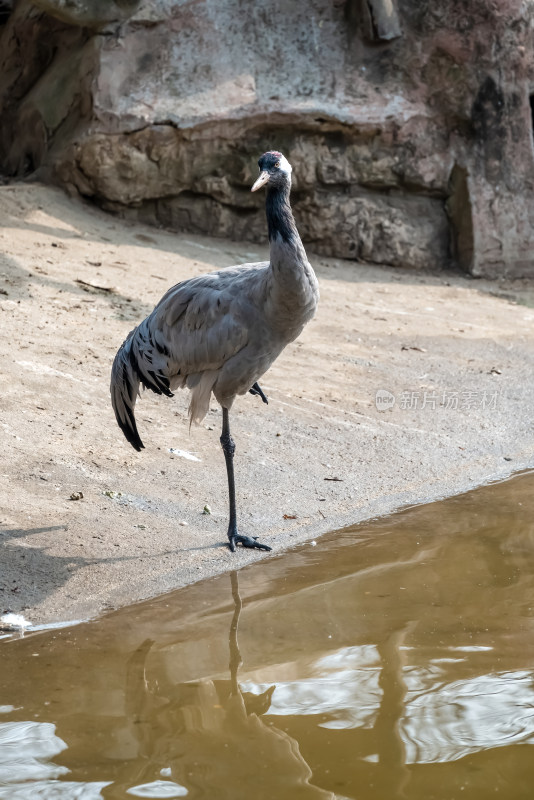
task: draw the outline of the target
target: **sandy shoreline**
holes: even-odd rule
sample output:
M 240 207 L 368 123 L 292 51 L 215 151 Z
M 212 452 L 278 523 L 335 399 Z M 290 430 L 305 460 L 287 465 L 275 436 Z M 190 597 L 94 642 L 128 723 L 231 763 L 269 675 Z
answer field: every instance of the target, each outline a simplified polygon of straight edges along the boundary
M 449 495 L 534 464 L 534 307 L 533 285 L 488 283 L 443 273 L 432 277 L 311 256 L 321 284 L 320 312 L 298 342 L 288 348 L 261 382 L 270 400 L 268 407 L 252 396 L 237 400 L 233 421 L 241 528 L 273 546 L 273 554 L 228 551 L 225 545 L 227 500 L 224 461 L 219 442 L 221 414 L 214 406 L 202 426 L 188 430 L 185 392 L 170 401 L 144 393 L 136 413 L 146 450 L 137 455 L 122 438 L 109 405 L 109 369 L 114 353 L 126 334 L 152 307 L 170 284 L 220 266 L 265 258 L 266 248 L 129 225 L 69 199 L 58 190 L 32 184 L 1 187 L 0 322 L 2 326 L 0 424 L 4 452 L 0 498 L 0 610 L 21 611 L 34 622 L 82 618 L 264 558 L 281 557 L 284 550 L 333 529 L 410 504 Z M 376 391 L 391 405 L 386 411 L 376 408 Z M 83 492 L 83 500 L 70 500 L 73 492 Z M 213 514 L 201 513 L 207 503 Z

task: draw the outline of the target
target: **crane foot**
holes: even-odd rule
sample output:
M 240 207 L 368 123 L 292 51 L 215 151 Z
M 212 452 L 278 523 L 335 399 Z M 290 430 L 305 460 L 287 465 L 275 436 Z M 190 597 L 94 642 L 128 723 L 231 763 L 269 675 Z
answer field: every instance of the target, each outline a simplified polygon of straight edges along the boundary
M 269 551 L 273 549 L 269 546 L 261 543 L 257 541 L 257 537 L 248 537 L 235 533 L 237 534 L 229 535 L 229 547 L 232 552 L 235 552 L 236 546 L 239 544 L 246 548 L 252 548 Z
M 266 404 L 268 404 L 268 400 L 266 396 L 261 388 L 257 382 L 253 385 L 253 386 L 249 391 L 252 395 L 256 395 L 261 397 L 262 401 Z

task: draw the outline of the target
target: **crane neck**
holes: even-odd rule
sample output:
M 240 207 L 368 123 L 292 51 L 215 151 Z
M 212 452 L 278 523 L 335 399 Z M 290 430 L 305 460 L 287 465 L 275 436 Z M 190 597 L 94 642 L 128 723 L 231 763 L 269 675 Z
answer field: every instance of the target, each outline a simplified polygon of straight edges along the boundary
M 278 186 L 272 186 L 268 188 L 266 199 L 266 212 L 268 227 L 268 236 L 271 243 L 278 239 L 287 244 L 301 242 L 295 223 L 290 204 L 290 190 L 291 186 L 290 177 L 284 183 Z
M 312 317 L 317 303 L 318 294 L 317 279 L 309 262 L 294 221 L 289 199 L 291 182 L 289 176 L 286 180 L 268 188 L 266 199 L 266 211 L 270 249 L 270 264 L 269 301 L 266 305 L 266 309 L 270 308 L 271 317 L 275 322 L 278 330 L 284 330 L 289 342 L 298 335 L 306 321 Z

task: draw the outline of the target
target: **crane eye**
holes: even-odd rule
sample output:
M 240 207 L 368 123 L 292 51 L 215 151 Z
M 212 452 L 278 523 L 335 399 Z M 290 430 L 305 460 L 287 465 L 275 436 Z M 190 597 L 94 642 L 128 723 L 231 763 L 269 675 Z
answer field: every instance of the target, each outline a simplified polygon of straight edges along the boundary
M 280 161 L 277 161 L 274 165 L 275 168 L 279 168 L 280 166 Z

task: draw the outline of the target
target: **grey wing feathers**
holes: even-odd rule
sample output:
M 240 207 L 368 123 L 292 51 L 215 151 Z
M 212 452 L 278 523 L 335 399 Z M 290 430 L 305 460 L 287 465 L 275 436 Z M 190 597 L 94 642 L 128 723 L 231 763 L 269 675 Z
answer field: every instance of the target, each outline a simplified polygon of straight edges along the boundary
M 155 329 L 159 330 L 168 347 L 170 362 L 180 368 L 182 373 L 189 374 L 207 370 L 220 368 L 225 361 L 246 343 L 247 331 L 240 318 L 238 301 L 223 290 L 209 286 L 188 287 L 189 291 L 182 290 L 178 286 L 176 293 L 169 293 L 153 312 Z
M 191 279 L 175 286 L 167 292 L 149 316 L 131 332 L 117 353 L 112 370 L 111 390 L 112 402 L 117 421 L 128 441 L 139 451 L 143 446 L 135 424 L 134 407 L 140 384 L 159 394 L 172 396 L 171 387 L 188 385 L 192 392 L 189 414 L 192 420 L 200 421 L 208 410 L 212 387 L 217 379 L 219 369 L 247 343 L 248 333 L 243 306 L 247 302 L 237 286 L 248 283 L 245 298 L 257 289 L 259 272 L 267 266 L 262 264 L 228 269 Z

